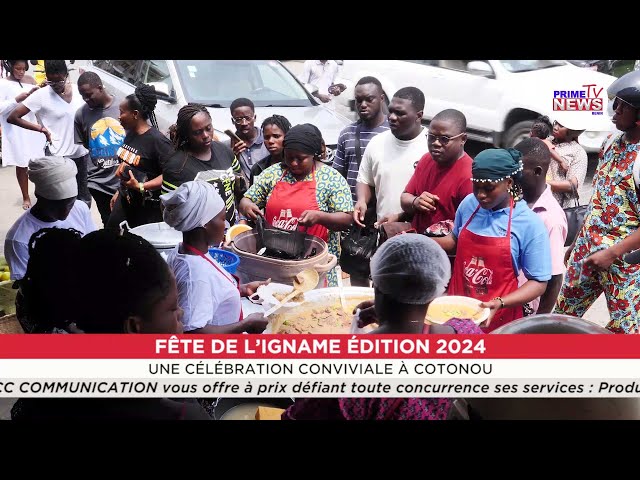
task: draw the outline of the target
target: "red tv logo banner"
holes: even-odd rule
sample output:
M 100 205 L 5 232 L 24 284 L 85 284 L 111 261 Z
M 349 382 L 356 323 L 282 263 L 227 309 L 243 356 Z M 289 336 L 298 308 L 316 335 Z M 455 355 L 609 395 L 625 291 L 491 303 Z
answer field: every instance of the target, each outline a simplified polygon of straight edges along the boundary
M 554 90 L 553 99 L 553 111 L 589 111 L 593 114 L 602 114 L 604 106 L 604 101 L 601 95 L 605 89 L 594 84 L 588 85 L 582 85 L 583 90 Z

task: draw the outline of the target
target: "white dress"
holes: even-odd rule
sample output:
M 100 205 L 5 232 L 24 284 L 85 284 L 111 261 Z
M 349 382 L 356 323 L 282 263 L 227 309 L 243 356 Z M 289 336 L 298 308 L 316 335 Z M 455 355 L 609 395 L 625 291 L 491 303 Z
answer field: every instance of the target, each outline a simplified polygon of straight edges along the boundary
M 44 134 L 25 129 L 16 125 L 8 124 L 7 119 L 10 113 L 19 105 L 15 100 L 16 96 L 25 91 L 30 91 L 35 85 L 22 83 L 22 89 L 19 83 L 5 79 L 0 79 L 0 126 L 2 130 L 2 166 L 13 165 L 26 168 L 30 159 L 42 157 L 44 153 L 44 146 L 46 139 Z M 23 117 L 27 121 L 38 124 L 36 116 L 31 112 Z

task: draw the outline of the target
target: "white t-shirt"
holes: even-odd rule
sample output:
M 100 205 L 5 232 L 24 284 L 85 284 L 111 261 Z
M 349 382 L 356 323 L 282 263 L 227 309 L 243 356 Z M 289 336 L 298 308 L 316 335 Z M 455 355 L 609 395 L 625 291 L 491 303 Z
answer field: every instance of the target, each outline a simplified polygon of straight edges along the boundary
M 357 181 L 374 187 L 377 201 L 377 219 L 380 220 L 383 216 L 402 212 L 400 198 L 413 174 L 417 164 L 424 154 L 428 152 L 428 146 L 424 127 L 414 139 L 405 141 L 397 139 L 390 131 L 385 131 L 372 138 L 365 149 L 358 174 Z
M 338 72 L 338 64 L 333 60 L 327 60 L 324 64 L 319 61 L 321 60 L 308 60 L 304 62 L 303 73 L 299 76 L 299 80 L 303 83 L 308 83 L 318 87 L 318 92 L 322 94 L 329 95 L 328 87 L 334 83 Z
M 180 244 L 168 254 L 167 263 L 175 275 L 178 291 L 178 304 L 184 311 L 183 324 L 185 332 L 205 327 L 207 325 L 225 325 L 234 323 L 239 321 L 241 309 L 241 301 L 235 279 L 230 275 L 207 253 L 207 258 L 217 264 L 218 269 L 198 255 L 190 255 L 179 252 Z
M 76 85 L 72 83 L 72 99 L 69 104 L 64 100 L 49 86 L 44 87 L 35 92 L 21 103 L 39 117 L 44 127 L 48 129 L 51 134 L 52 144 L 49 148 L 52 155 L 73 158 L 78 158 L 89 153 L 83 145 L 75 143 L 74 131 L 74 120 L 76 111 L 85 105 Z
M 27 167 L 30 159 L 43 157 L 46 138 L 42 133 L 29 130 L 7 122 L 8 115 L 19 105 L 14 99 L 21 93 L 30 91 L 35 85 L 23 83 L 21 88 L 18 82 L 0 79 L 0 126 L 2 130 L 2 162 L 3 166 L 14 165 L 21 167 Z M 28 121 L 37 124 L 37 119 L 33 113 L 28 113 L 23 118 Z
M 28 246 L 31 236 L 36 232 L 44 228 L 73 228 L 85 235 L 97 229 L 91 217 L 90 210 L 84 202 L 76 200 L 72 209 L 69 215 L 65 220 L 52 222 L 44 222 L 38 219 L 28 211 L 22 214 L 9 230 L 6 236 L 4 246 L 4 254 L 10 269 L 12 280 L 17 280 L 23 278 L 25 274 L 29 257 Z

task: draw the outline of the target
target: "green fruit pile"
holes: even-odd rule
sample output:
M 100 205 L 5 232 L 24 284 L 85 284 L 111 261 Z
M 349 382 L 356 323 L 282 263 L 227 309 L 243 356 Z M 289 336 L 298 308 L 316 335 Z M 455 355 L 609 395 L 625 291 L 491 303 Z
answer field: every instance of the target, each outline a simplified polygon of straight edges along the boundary
M 5 258 L 2 256 L 0 256 L 0 282 L 9 281 L 10 279 L 10 270 Z

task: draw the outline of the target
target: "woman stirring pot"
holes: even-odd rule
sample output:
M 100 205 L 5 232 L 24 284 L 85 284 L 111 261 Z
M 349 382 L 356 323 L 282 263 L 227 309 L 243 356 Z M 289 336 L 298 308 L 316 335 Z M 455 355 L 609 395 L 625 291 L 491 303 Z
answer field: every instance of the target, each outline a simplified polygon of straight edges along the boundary
M 456 213 L 453 232 L 446 237 L 434 238 L 448 253 L 456 253 L 456 261 L 447 294 L 471 297 L 482 301 L 481 306 L 492 310 L 484 326 L 487 332 L 523 316 L 523 305 L 544 293 L 547 281 L 551 278 L 550 247 L 548 234 L 542 220 L 523 202 L 519 180 L 523 168 L 520 151 L 513 149 L 487 149 L 478 154 L 472 164 L 473 194 L 468 195 L 461 203 Z M 521 269 L 528 281 L 518 288 L 518 273 Z
M 317 127 L 309 124 L 293 126 L 285 135 L 284 144 L 284 162 L 269 167 L 257 178 L 240 203 L 240 210 L 243 215 L 255 221 L 258 215 L 263 216 L 268 224 L 274 227 L 294 231 L 303 226 L 306 233 L 319 237 L 327 242 L 329 253 L 339 256 L 339 231 L 347 228 L 351 223 L 351 213 L 353 209 L 352 197 L 347 182 L 337 171 L 321 162 L 323 150 L 323 140 Z M 337 286 L 337 276 L 334 268 L 328 273 L 329 286 Z

